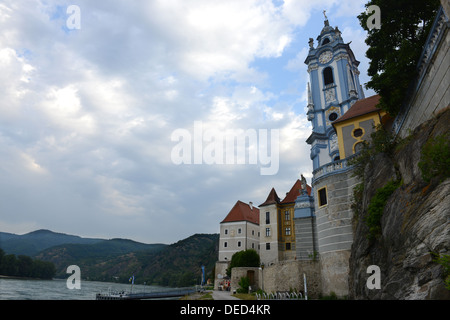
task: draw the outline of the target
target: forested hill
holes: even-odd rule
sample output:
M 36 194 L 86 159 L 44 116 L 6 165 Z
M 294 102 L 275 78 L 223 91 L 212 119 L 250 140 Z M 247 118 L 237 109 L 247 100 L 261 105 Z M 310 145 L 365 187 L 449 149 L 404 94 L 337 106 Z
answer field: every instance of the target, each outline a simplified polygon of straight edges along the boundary
M 205 266 L 206 274 L 211 274 L 218 257 L 219 234 L 197 234 L 170 245 L 162 244 L 145 244 L 126 239 L 90 239 L 56 233 L 46 230 L 39 230 L 28 234 L 19 236 L 0 232 L 0 245 L 6 253 L 20 255 L 29 252 L 35 252 L 32 257 L 39 260 L 51 262 L 56 266 L 56 278 L 68 278 L 66 271 L 69 265 L 78 265 L 81 270 L 81 278 L 87 280 L 128 282 L 129 278 L 134 274 L 136 283 L 143 283 L 174 287 L 183 286 L 199 283 L 201 275 L 201 266 Z M 41 247 L 42 251 L 37 252 Z
M 43 251 L 35 257 L 42 260 L 54 262 L 57 270 L 56 277 L 67 278 L 66 267 L 73 264 L 80 266 L 82 279 L 101 281 L 110 281 L 127 282 L 131 276 L 135 275 L 135 283 L 143 283 L 174 287 L 187 286 L 200 283 L 201 265 L 205 266 L 206 273 L 211 274 L 218 256 L 218 234 L 197 234 L 171 245 L 154 245 L 154 247 L 137 250 L 127 250 L 127 245 L 123 239 L 108 240 L 103 243 L 84 245 L 73 244 L 56 246 Z M 109 246 L 115 250 L 107 250 L 105 246 Z

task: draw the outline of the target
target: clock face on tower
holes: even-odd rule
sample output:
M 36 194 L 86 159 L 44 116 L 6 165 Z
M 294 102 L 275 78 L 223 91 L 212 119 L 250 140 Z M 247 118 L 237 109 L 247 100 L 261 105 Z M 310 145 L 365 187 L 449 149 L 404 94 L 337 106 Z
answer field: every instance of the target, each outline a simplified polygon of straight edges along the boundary
M 331 60 L 332 56 L 332 52 L 330 51 L 326 51 L 322 53 L 319 57 L 319 62 L 323 64 L 327 63 Z

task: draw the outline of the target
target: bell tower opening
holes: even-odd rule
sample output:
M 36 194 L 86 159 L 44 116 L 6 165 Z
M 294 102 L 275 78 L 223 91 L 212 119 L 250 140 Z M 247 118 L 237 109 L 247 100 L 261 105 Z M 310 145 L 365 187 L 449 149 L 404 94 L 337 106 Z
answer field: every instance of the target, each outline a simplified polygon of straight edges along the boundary
M 331 67 L 326 67 L 323 72 L 324 82 L 325 86 L 329 85 L 334 83 L 333 76 L 333 72 Z

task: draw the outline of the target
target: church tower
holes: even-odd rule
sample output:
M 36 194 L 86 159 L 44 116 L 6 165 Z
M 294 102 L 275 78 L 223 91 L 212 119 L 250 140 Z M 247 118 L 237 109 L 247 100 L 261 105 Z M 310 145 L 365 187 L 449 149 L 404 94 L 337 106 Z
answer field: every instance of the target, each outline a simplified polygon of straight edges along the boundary
M 313 170 L 333 161 L 340 159 L 337 138 L 332 123 L 346 112 L 356 100 L 365 98 L 359 80 L 358 62 L 350 48 L 350 44 L 344 42 L 338 27 L 331 27 L 325 15 L 324 27 L 317 38 L 317 46 L 314 48 L 314 40 L 310 37 L 309 44 L 309 52 L 305 62 L 308 66 L 308 71 L 310 78 L 308 85 L 308 120 L 312 122 L 313 131 L 307 142 L 311 147 L 311 158 L 313 162 Z
M 348 294 L 348 277 L 350 252 L 353 241 L 352 220 L 353 214 L 351 206 L 353 195 L 353 187 L 358 183 L 357 178 L 352 176 L 352 167 L 347 165 L 348 154 L 340 154 L 339 140 L 333 123 L 337 121 L 360 99 L 365 99 L 359 80 L 358 62 L 350 47 L 350 43 L 344 43 L 341 33 L 337 27 L 331 27 L 325 14 L 324 26 L 317 38 L 317 46 L 314 45 L 314 40 L 310 38 L 309 45 L 310 49 L 305 61 L 309 72 L 307 116 L 312 125 L 312 132 L 306 143 L 312 146 L 310 156 L 313 163 L 312 194 L 314 201 L 314 217 L 317 235 L 317 244 L 312 243 L 317 250 L 320 261 L 320 270 L 322 286 L 321 290 L 325 295 L 334 292 L 339 296 L 344 296 Z

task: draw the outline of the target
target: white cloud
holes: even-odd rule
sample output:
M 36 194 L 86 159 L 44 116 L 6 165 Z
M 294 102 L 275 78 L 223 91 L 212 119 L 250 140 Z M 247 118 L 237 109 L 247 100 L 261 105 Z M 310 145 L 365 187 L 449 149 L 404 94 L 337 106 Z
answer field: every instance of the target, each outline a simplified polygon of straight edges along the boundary
M 219 223 L 237 200 L 263 202 L 273 185 L 282 193 L 291 187 L 301 171 L 307 177 L 310 170 L 309 147 L 304 141 L 311 131 L 304 112 L 307 73 L 304 63 L 308 37 L 314 37 L 320 32 L 323 9 L 342 8 L 342 17 L 353 7 L 336 1 L 286 1 L 275 6 L 271 0 L 248 1 L 172 0 L 150 1 L 77 1 L 81 11 L 81 30 L 68 30 L 66 25 L 68 1 L 19 1 L 7 0 L 0 5 L 0 96 L 0 190 L 8 196 L 0 204 L 0 230 L 18 232 L 28 226 L 91 236 L 99 235 L 122 236 L 148 242 L 172 242 L 197 232 L 217 232 Z M 176 128 L 191 130 L 195 121 L 202 121 L 205 127 L 219 132 L 241 129 L 280 129 L 280 171 L 276 176 L 261 177 L 258 165 L 174 165 L 170 156 L 174 143 L 169 139 Z M 363 35 L 350 23 L 342 35 L 360 51 Z M 319 28 L 309 29 L 309 23 L 318 21 Z
M 295 72 L 296 71 L 306 71 L 306 66 L 304 62 L 308 54 L 308 50 L 305 46 L 293 59 L 289 60 L 286 66 L 285 67 L 287 70 Z

